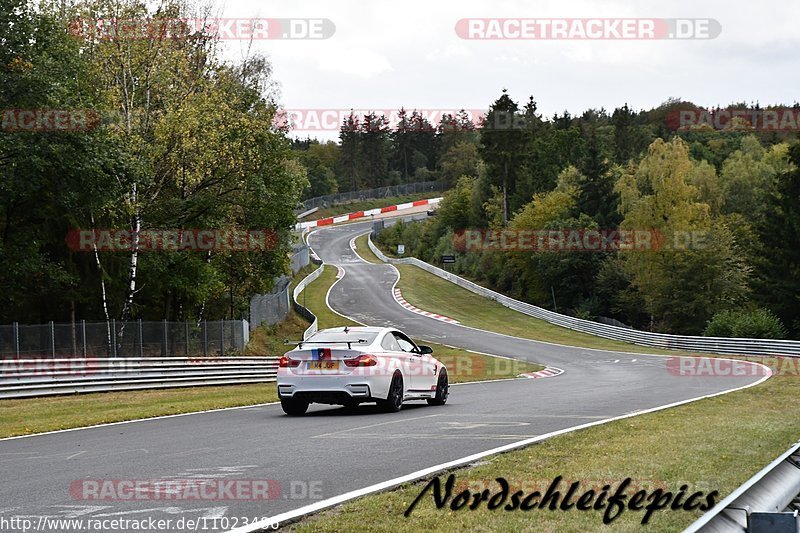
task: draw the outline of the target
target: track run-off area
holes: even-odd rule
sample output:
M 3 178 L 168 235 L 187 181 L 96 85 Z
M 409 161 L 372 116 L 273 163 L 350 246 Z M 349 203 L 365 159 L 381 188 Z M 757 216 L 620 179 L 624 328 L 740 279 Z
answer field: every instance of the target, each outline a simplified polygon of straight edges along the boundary
M 328 304 L 335 312 L 364 324 L 395 327 L 414 337 L 466 349 L 538 363 L 564 372 L 548 379 L 516 379 L 453 385 L 447 406 L 433 408 L 424 403 L 408 403 L 399 414 L 383 414 L 369 404 L 353 410 L 313 404 L 305 417 L 286 417 L 277 403 L 173 416 L 0 440 L 0 457 L 5 481 L 0 488 L 0 515 L 73 519 L 139 519 L 170 520 L 171 530 L 186 529 L 186 520 L 203 520 L 203 531 L 226 530 L 263 517 L 263 524 L 288 519 L 451 466 L 478 460 L 482 456 L 529 444 L 571 430 L 656 410 L 754 385 L 767 377 L 756 376 L 687 378 L 668 371 L 668 357 L 571 347 L 517 338 L 438 320 L 407 309 L 393 297 L 399 271 L 390 265 L 366 263 L 350 246 L 351 239 L 370 230 L 371 222 L 321 228 L 308 235 L 309 244 L 324 262 L 341 268 L 344 274 L 328 292 Z M 219 485 L 245 480 L 270 480 L 270 499 L 224 498 L 218 499 L 174 499 L 166 492 L 146 490 L 130 498 L 88 498 L 76 488 L 87 480 L 218 480 Z

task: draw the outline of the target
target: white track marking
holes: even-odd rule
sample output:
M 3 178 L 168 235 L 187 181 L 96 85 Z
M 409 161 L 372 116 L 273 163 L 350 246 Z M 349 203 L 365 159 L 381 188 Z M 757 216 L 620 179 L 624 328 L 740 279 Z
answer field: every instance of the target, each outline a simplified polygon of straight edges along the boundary
M 399 305 L 412 312 L 426 317 L 452 324 L 459 324 L 459 322 L 449 317 L 423 310 L 409 303 L 404 299 L 400 290 L 395 287 L 392 292 L 393 298 Z
M 554 367 L 548 367 L 540 371 L 534 372 L 523 373 L 519 375 L 521 377 L 535 379 L 539 378 L 543 378 L 554 377 L 564 373 L 564 370 Z

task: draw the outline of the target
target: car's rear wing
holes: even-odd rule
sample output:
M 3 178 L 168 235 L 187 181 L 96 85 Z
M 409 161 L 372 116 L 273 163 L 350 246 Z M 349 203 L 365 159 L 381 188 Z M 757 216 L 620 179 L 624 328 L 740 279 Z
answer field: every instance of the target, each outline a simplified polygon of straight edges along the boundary
M 296 344 L 298 349 L 302 349 L 304 344 L 323 344 L 321 345 L 340 344 L 347 345 L 348 349 L 351 349 L 353 344 L 368 344 L 368 341 L 364 339 L 357 339 L 345 341 L 310 341 L 306 340 L 296 341 L 291 341 L 285 338 L 284 345 L 289 345 Z

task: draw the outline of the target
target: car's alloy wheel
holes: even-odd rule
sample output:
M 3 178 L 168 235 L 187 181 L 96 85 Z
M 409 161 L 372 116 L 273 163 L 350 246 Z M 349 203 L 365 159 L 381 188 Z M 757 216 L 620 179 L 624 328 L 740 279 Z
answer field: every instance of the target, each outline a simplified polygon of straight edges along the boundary
M 309 406 L 309 402 L 301 399 L 290 398 L 288 399 L 281 399 L 281 405 L 283 410 L 287 415 L 292 416 L 300 416 L 305 414 Z
M 395 373 L 392 380 L 387 398 L 388 399 L 378 402 L 384 411 L 389 412 L 397 412 L 401 410 L 403 399 L 403 381 L 402 377 L 399 373 Z
M 445 370 L 441 370 L 438 380 L 435 397 L 427 400 L 429 405 L 444 405 L 446 402 L 449 395 L 449 383 L 447 373 Z

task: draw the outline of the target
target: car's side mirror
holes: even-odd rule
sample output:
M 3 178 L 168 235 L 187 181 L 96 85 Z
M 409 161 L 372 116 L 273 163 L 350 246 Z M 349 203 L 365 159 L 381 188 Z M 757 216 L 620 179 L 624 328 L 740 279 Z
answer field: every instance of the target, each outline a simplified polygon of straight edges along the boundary
M 432 348 L 428 346 L 419 346 L 419 353 L 423 355 L 428 354 L 432 354 L 433 352 Z

